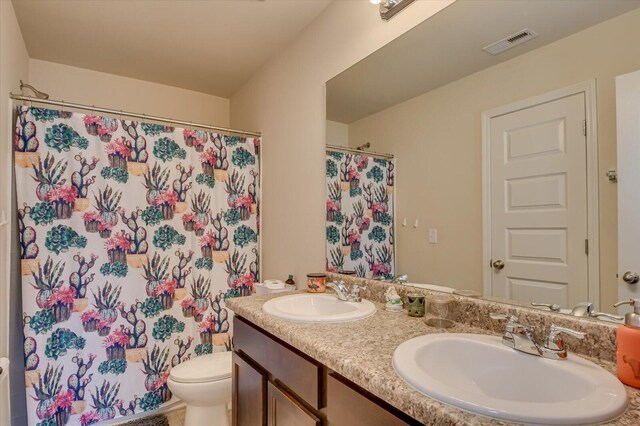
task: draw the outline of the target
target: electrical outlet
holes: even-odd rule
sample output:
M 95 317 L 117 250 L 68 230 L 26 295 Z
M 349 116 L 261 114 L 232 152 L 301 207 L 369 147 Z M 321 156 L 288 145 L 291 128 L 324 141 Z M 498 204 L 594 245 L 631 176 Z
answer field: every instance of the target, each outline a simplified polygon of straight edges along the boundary
M 438 243 L 438 230 L 433 228 L 430 228 L 428 231 L 428 242 L 432 244 L 434 244 Z

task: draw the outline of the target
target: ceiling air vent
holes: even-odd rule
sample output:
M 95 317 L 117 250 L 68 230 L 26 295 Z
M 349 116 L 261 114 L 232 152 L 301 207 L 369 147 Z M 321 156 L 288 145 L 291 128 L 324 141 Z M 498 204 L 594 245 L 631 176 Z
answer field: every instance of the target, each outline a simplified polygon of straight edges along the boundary
M 491 44 L 483 48 L 483 50 L 492 55 L 496 55 L 504 51 L 521 44 L 533 39 L 539 35 L 536 32 L 529 29 L 524 29 L 501 40 L 497 42 Z

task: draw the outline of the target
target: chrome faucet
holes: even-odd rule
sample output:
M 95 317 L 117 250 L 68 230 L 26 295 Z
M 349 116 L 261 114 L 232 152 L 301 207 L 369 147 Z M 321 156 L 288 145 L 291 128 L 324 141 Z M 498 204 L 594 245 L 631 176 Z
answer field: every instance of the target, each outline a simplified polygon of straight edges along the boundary
M 560 360 L 564 360 L 568 357 L 567 349 L 561 334 L 566 334 L 579 339 L 583 339 L 586 334 L 575 330 L 555 325 L 551 325 L 548 335 L 545 339 L 543 346 L 537 343 L 533 334 L 533 329 L 531 326 L 520 324 L 516 316 L 497 314 L 490 314 L 491 318 L 497 320 L 506 320 L 502 342 L 504 345 L 521 352 L 550 359 Z
M 332 288 L 335 292 L 338 299 L 343 301 L 347 301 L 349 292 L 347 288 L 345 283 L 342 281 L 338 281 L 340 282 L 327 282 L 326 285 L 327 287 Z
M 352 285 L 350 289 L 347 286 L 343 281 L 337 282 L 329 282 L 325 285 L 335 291 L 337 299 L 342 301 L 355 302 L 361 302 L 362 298 L 360 297 L 359 292 L 363 287 L 356 284 Z
M 525 325 L 519 323 L 517 317 L 510 315 L 490 314 L 490 317 L 495 320 L 506 320 L 502 342 L 506 346 L 510 347 L 516 350 L 530 354 L 540 356 L 539 346 L 535 344 L 532 327 Z

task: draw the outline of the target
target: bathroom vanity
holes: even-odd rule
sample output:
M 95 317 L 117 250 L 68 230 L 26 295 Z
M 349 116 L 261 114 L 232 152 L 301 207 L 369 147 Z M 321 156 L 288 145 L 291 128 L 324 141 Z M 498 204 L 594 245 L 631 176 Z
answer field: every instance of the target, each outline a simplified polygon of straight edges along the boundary
M 232 377 L 233 425 L 295 425 L 306 426 L 330 424 L 337 425 L 408 425 L 420 423 L 299 350 L 241 316 L 235 316 L 234 321 L 234 347 Z
M 509 313 L 534 327 L 537 333 L 543 332 L 552 323 L 581 330 L 587 334 L 584 340 L 571 341 L 569 357 L 575 354 L 588 359 L 615 375 L 615 325 L 574 318 L 523 307 L 457 296 L 459 311 L 458 320 L 453 327 L 444 331 L 427 326 L 422 318 L 412 318 L 403 313 L 396 314 L 383 310 L 382 297 L 388 284 L 353 278 L 349 280 L 365 285 L 362 296 L 376 304 L 376 313 L 366 319 L 344 323 L 318 324 L 287 321 L 263 313 L 262 305 L 275 296 L 264 296 L 230 299 L 227 306 L 234 311 L 233 420 L 235 425 L 352 425 L 459 424 L 490 425 L 511 423 L 469 413 L 442 403 L 416 390 L 399 377 L 392 365 L 394 351 L 402 343 L 415 337 L 440 333 L 468 333 L 498 336 L 504 324 L 489 319 L 489 312 Z M 626 386 L 629 406 L 623 415 L 605 424 L 628 426 L 640 424 L 640 391 Z M 399 287 L 399 291 L 403 297 L 405 289 Z

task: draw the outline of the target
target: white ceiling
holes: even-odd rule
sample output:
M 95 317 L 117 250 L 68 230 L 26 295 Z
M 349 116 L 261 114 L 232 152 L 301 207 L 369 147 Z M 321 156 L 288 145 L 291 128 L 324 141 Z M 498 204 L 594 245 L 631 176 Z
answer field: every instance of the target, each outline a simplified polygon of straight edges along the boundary
M 12 0 L 30 57 L 194 90 L 228 98 L 238 90 L 259 68 L 288 44 L 329 4 L 331 0 L 207 0 L 196 1 L 185 0 L 142 1 L 138 0 L 46 0 Z
M 327 84 L 327 120 L 350 123 L 451 82 L 559 39 L 636 8 L 640 6 L 640 0 L 540 0 L 518 1 L 490 0 L 459 0 L 331 80 Z M 480 50 L 485 46 L 519 31 L 527 27 L 539 33 L 539 37 L 496 56 L 492 56 Z M 410 8 L 402 13 L 410 13 Z

